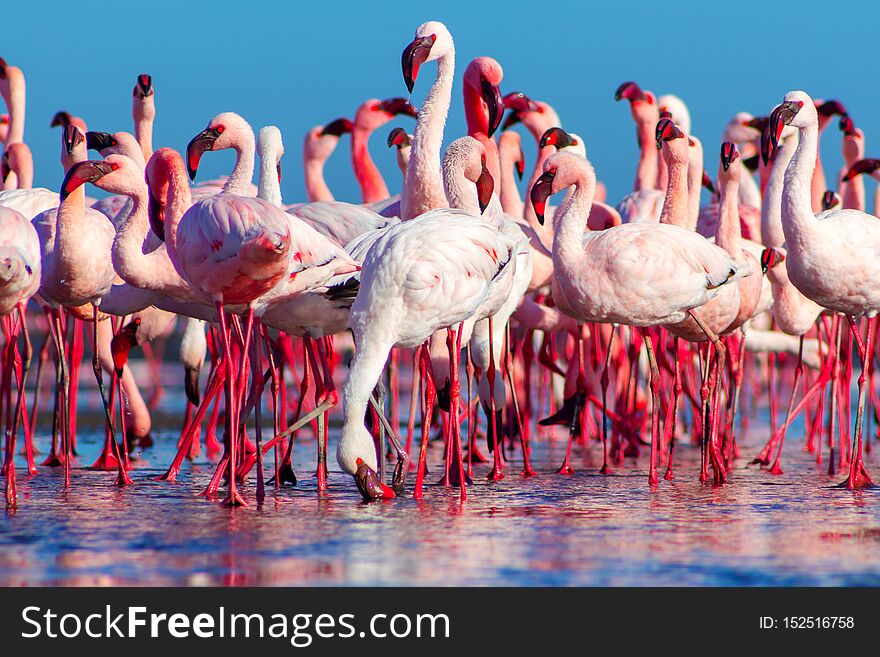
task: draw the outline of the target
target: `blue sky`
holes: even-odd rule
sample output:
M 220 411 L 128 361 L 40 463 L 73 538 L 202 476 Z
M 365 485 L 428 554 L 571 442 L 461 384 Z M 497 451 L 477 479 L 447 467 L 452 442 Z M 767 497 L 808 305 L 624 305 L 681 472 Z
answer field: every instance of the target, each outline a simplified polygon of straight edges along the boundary
M 519 3 L 509 0 L 482 2 L 373 2 L 165 1 L 113 3 L 84 0 L 77 3 L 9 2 L 4 6 L 0 55 L 24 69 L 28 83 L 26 138 L 36 158 L 36 184 L 56 188 L 61 182 L 58 129 L 49 129 L 49 120 L 60 108 L 84 117 L 92 130 L 131 130 L 131 91 L 138 73 L 152 74 L 158 106 L 154 145 L 182 149 L 214 114 L 231 109 L 241 114 L 256 128 L 271 123 L 281 128 L 286 144 L 283 189 L 285 202 L 304 201 L 301 161 L 301 140 L 307 128 L 353 112 L 364 98 L 407 95 L 400 69 L 400 55 L 418 24 L 431 19 L 444 21 L 455 38 L 458 76 L 473 57 L 491 54 L 506 70 L 502 91 L 520 90 L 554 105 L 567 128 L 584 136 L 589 155 L 614 202 L 632 187 L 636 153 L 633 126 L 627 108 L 612 99 L 617 84 L 630 78 L 658 94 L 675 93 L 689 103 L 695 132 L 706 146 L 708 170 L 714 172 L 722 127 L 735 112 L 767 113 L 789 88 L 802 88 L 817 97 L 841 99 L 867 136 L 866 156 L 880 156 L 880 116 L 873 58 L 862 56 L 880 17 L 880 7 L 868 2 L 832 3 L 809 0 L 774 2 L 743 0 L 723 6 L 705 2 L 565 2 Z M 326 177 L 338 200 L 360 200 L 349 159 L 349 140 L 345 137 L 327 167 Z M 399 189 L 399 173 L 383 139 L 395 124 L 412 129 L 412 120 L 403 118 L 374 134 L 371 149 L 392 191 Z M 822 143 L 828 178 L 840 168 L 840 132 L 830 127 Z M 446 142 L 464 133 L 460 78 L 455 86 Z M 231 152 L 206 155 L 199 179 L 230 171 Z M 425 66 L 412 96 L 418 105 L 434 76 L 434 64 Z M 532 165 L 535 145 L 526 138 L 527 171 Z

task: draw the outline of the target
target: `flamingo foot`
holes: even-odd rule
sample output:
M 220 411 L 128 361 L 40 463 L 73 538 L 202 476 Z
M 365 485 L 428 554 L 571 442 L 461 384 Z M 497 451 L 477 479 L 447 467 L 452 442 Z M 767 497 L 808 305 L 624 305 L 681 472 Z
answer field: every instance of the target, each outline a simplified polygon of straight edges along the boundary
M 503 480 L 505 476 L 501 468 L 497 464 L 495 464 L 487 475 L 487 479 L 491 481 L 498 481 Z
M 283 485 L 288 484 L 292 486 L 297 486 L 298 481 L 290 463 L 286 462 L 279 467 L 278 475 L 279 483 Z M 275 485 L 275 478 L 274 476 L 266 482 L 266 485 Z
M 163 474 L 159 476 L 154 478 L 154 481 L 164 481 L 173 483 L 176 482 L 179 471 L 179 468 L 172 467 Z
M 105 448 L 94 463 L 90 467 L 90 469 L 99 470 L 113 470 L 118 469 L 118 459 L 105 447 Z
M 601 475 L 609 475 L 613 474 L 613 469 L 606 463 L 605 462 L 599 471 Z
M 237 507 L 248 506 L 247 502 L 244 499 L 240 494 L 237 489 L 231 489 L 222 503 L 223 506 L 232 507 Z
M 782 468 L 778 461 L 775 461 L 772 467 L 767 471 L 771 474 L 776 475 L 780 475 L 784 473 Z
M 563 475 L 573 475 L 575 472 L 571 466 L 568 461 L 565 461 L 556 472 Z
M 847 479 L 840 483 L 837 487 L 853 490 L 868 488 L 873 487 L 874 483 L 868 474 L 863 462 L 860 456 L 851 467 Z
M 133 482 L 126 471 L 124 470 L 120 470 L 115 481 L 114 482 L 114 486 L 122 488 L 128 486 L 133 485 Z
M 671 467 L 668 467 L 664 475 L 664 480 L 669 481 L 675 480 L 675 476 L 673 471 Z
M 526 464 L 520 474 L 520 476 L 525 478 L 538 476 L 537 474 L 531 466 L 530 464 Z

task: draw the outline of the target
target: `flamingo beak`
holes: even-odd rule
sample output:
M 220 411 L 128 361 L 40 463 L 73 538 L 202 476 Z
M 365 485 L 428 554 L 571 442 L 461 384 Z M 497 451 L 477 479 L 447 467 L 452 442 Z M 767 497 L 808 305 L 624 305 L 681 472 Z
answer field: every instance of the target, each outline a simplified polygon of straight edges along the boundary
M 514 164 L 516 173 L 519 181 L 523 179 L 525 164 L 525 159 L 524 154 L 521 148 L 520 148 L 518 157 Z
M 374 470 L 367 465 L 361 458 L 357 458 L 356 462 L 357 468 L 354 477 L 356 485 L 365 502 L 369 502 L 380 499 L 392 499 L 397 496 L 392 489 L 381 481 Z
M 111 354 L 117 376 L 122 376 L 123 369 L 127 361 L 129 353 L 132 347 L 138 345 L 137 333 L 137 329 L 141 322 L 140 318 L 136 318 L 125 326 L 111 341 Z
M 280 184 L 282 180 L 282 168 L 280 160 L 276 165 L 276 170 L 278 182 Z
M 88 150 L 94 150 L 100 153 L 101 152 L 106 149 L 117 145 L 117 141 L 111 134 L 104 132 L 88 131 L 86 134 L 86 144 Z
M 781 263 L 785 260 L 785 256 L 781 252 L 769 246 L 762 251 L 761 262 L 762 273 L 765 274 L 771 268 Z
M 705 169 L 702 176 L 702 186 L 708 190 L 711 194 L 715 194 L 716 190 L 710 176 Z
M 53 117 L 50 123 L 50 127 L 55 127 L 60 126 L 65 127 L 71 124 L 71 116 L 68 112 L 64 111 L 58 111 Z
M 0 161 L 0 182 L 5 182 L 11 172 L 11 168 L 9 162 L 9 156 L 8 152 L 4 152 Z
M 817 113 L 826 118 L 836 115 L 844 115 L 848 113 L 845 107 L 840 101 L 834 100 L 829 100 L 822 103 L 816 107 Z
M 149 191 L 148 211 L 150 226 L 152 231 L 161 241 L 165 242 L 164 225 L 164 221 L 165 205 L 154 196 L 152 189 Z
M 387 145 L 390 149 L 393 145 L 401 148 L 410 144 L 410 140 L 408 135 L 404 129 L 400 127 L 395 127 L 389 134 L 387 141 Z
M 62 134 L 62 138 L 65 149 L 68 156 L 72 156 L 75 148 L 78 145 L 83 142 L 83 135 L 75 126 L 69 125 L 63 128 Z
M 730 166 L 739 158 L 739 153 L 735 145 L 731 142 L 724 142 L 721 146 L 721 153 L 720 157 L 722 166 L 724 171 L 728 171 Z
M 390 99 L 384 100 L 379 103 L 379 109 L 394 116 L 403 115 L 413 117 L 417 117 L 417 109 L 405 98 L 396 97 Z
M 848 182 L 856 176 L 862 174 L 870 174 L 879 169 L 880 169 L 880 160 L 876 159 L 861 159 L 851 165 L 842 178 L 842 182 Z
M 822 201 L 822 208 L 824 212 L 833 208 L 839 204 L 841 200 L 839 196 L 832 190 L 828 190 L 823 194 Z
M 436 40 L 436 34 L 424 37 L 416 37 L 404 50 L 401 58 L 402 70 L 405 83 L 411 94 L 421 65 L 426 61 Z
M 670 141 L 675 139 L 684 137 L 684 133 L 680 130 L 670 118 L 661 118 L 655 130 L 655 138 L 658 150 L 661 149 L 663 141 Z
M 842 114 L 839 123 L 839 129 L 843 132 L 845 136 L 852 137 L 858 135 L 854 122 L 848 114 Z
M 320 136 L 330 135 L 339 137 L 343 134 L 347 134 L 352 132 L 353 126 L 352 122 L 348 119 L 344 118 L 339 118 L 324 126 L 320 132 Z
M 538 179 L 533 186 L 530 193 L 530 199 L 534 208 L 539 223 L 543 225 L 547 199 L 552 195 L 552 188 L 556 173 L 555 171 L 549 170 L 543 173 Z
M 485 79 L 481 77 L 481 90 L 482 98 L 487 105 L 488 109 L 488 136 L 492 137 L 500 125 L 503 117 L 504 109 L 504 101 L 499 86 L 491 83 Z
M 481 173 L 476 183 L 478 201 L 481 215 L 485 211 L 491 200 L 494 189 L 494 181 L 486 166 L 483 161 Z
M 185 367 L 184 388 L 187 399 L 194 406 L 199 406 L 200 402 L 200 397 L 199 380 L 200 370 L 197 368 Z
M 516 110 L 511 110 L 507 115 L 501 126 L 501 130 L 504 131 L 521 122 L 521 118 L 519 114 Z
M 616 90 L 614 95 L 615 101 L 619 101 L 623 99 L 629 100 L 630 102 L 645 101 L 647 97 L 636 82 L 628 81 L 621 84 Z
M 207 128 L 195 136 L 189 143 L 187 147 L 187 168 L 191 181 L 195 179 L 202 155 L 207 151 L 212 150 L 214 145 L 222 132 L 216 128 Z
M 60 197 L 63 202 L 74 190 L 86 183 L 93 183 L 114 170 L 113 165 L 102 160 L 96 161 L 86 161 L 80 162 L 70 168 L 62 183 Z
M 555 146 L 558 151 L 567 147 L 575 145 L 576 141 L 566 132 L 561 127 L 554 127 L 549 129 L 543 134 L 539 143 L 541 148 L 548 146 Z
M 775 108 L 770 116 L 769 123 L 770 137 L 773 143 L 773 149 L 778 148 L 778 143 L 782 133 L 784 126 L 790 124 L 801 108 L 800 101 L 785 101 Z
M 151 76 L 147 74 L 140 74 L 137 79 L 137 82 L 134 91 L 134 95 L 143 98 L 153 95 L 152 80 Z

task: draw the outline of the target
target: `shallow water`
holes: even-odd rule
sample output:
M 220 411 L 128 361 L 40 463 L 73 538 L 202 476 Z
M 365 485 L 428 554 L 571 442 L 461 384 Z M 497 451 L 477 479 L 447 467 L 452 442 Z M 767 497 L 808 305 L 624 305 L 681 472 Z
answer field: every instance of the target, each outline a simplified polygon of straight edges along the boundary
M 745 465 L 766 437 L 766 424 L 753 420 L 743 446 L 743 455 L 725 487 L 715 487 L 697 482 L 697 449 L 686 444 L 677 449 L 677 478 L 649 491 L 646 480 L 647 450 L 639 462 L 629 459 L 610 476 L 598 475 L 602 450 L 575 448 L 574 476 L 555 475 L 565 447 L 563 434 L 534 442 L 534 463 L 541 476 L 522 480 L 517 453 L 503 481 L 491 484 L 484 478 L 489 466 L 480 465 L 467 502 L 460 506 L 457 490 L 430 485 L 419 503 L 409 497 L 364 505 L 350 478 L 335 469 L 335 435 L 331 441 L 328 492 L 318 497 L 313 476 L 315 444 L 308 436 L 298 441 L 295 469 L 301 481 L 296 488 L 270 489 L 261 508 L 253 500 L 253 476 L 247 488 L 250 507 L 231 510 L 198 496 L 214 469 L 203 453 L 193 466 L 184 464 L 178 484 L 151 481 L 172 460 L 177 430 L 154 431 L 156 446 L 139 455 L 131 474 L 136 485 L 121 491 L 111 486 L 115 474 L 75 468 L 72 487 L 64 491 L 62 473 L 45 468 L 33 479 L 18 475 L 20 506 L 14 515 L 0 515 L 0 584 L 5 585 L 871 585 L 880 585 L 880 490 L 852 492 L 832 487 L 842 476 L 829 476 L 802 447 L 803 428 L 798 421 L 789 434 L 780 477 Z M 101 447 L 97 432 L 81 434 L 79 464 L 91 464 Z M 431 447 L 429 482 L 439 479 L 440 447 Z M 869 472 L 878 473 L 876 450 L 868 459 Z M 45 452 L 48 440 L 44 432 L 37 443 Z

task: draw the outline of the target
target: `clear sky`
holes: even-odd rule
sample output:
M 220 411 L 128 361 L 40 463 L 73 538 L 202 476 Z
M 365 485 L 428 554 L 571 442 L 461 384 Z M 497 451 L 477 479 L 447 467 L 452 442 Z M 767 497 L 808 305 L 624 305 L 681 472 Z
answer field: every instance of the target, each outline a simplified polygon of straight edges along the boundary
M 421 21 L 443 20 L 455 38 L 458 76 L 475 56 L 493 55 L 505 69 L 502 91 L 520 90 L 554 105 L 567 128 L 585 137 L 588 154 L 614 203 L 631 188 L 637 158 L 633 126 L 627 107 L 612 100 L 617 84 L 630 78 L 658 94 L 676 93 L 690 105 L 694 132 L 706 146 L 707 168 L 714 174 L 721 129 L 737 110 L 765 115 L 791 88 L 802 88 L 816 97 L 841 99 L 867 136 L 866 156 L 880 156 L 880 116 L 874 56 L 867 55 L 880 15 L 877 2 L 821 2 L 815 0 L 711 2 L 607 0 L 603 2 L 437 1 L 248 1 L 50 2 L 18 0 L 4 3 L 0 28 L 0 55 L 26 72 L 28 88 L 26 138 L 36 159 L 36 184 L 58 189 L 61 180 L 59 131 L 48 127 L 52 115 L 61 108 L 83 117 L 92 130 L 131 130 L 131 91 L 138 73 L 152 74 L 158 111 L 153 145 L 181 149 L 217 113 L 233 109 L 256 128 L 272 123 L 281 129 L 286 143 L 283 189 L 285 202 L 304 201 L 301 161 L 301 139 L 308 128 L 352 113 L 364 98 L 406 96 L 399 56 Z M 345 137 L 327 167 L 326 178 L 337 199 L 359 201 Z M 401 118 L 375 134 L 370 148 L 392 192 L 400 188 L 394 154 L 383 145 L 388 131 L 397 124 L 412 129 L 412 119 Z M 839 131 L 830 127 L 823 142 L 826 173 L 831 179 L 841 165 Z M 455 86 L 445 142 L 465 133 L 459 77 Z M 230 171 L 234 156 L 230 152 L 205 155 L 199 178 L 204 179 Z M 412 99 L 418 104 L 432 81 L 436 65 L 424 66 Z M 525 138 L 528 171 L 534 160 L 534 143 Z

